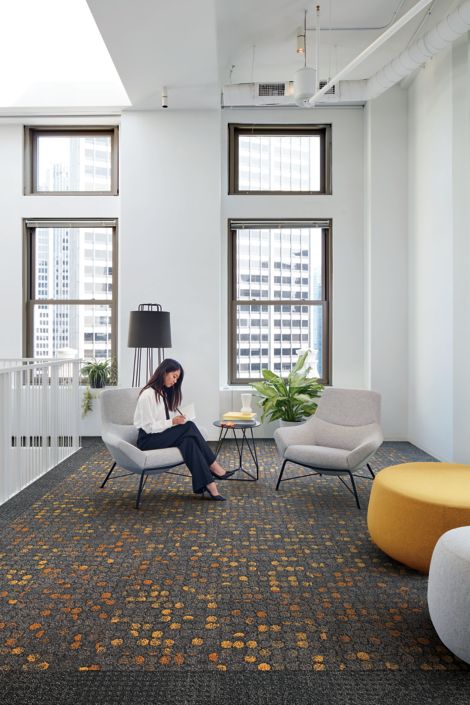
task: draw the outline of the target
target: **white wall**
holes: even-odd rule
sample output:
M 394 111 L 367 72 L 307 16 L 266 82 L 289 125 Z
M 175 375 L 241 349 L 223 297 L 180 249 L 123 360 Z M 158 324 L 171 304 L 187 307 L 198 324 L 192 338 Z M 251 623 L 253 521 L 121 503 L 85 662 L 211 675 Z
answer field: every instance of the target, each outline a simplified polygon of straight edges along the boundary
M 0 126 L 0 246 L 1 250 L 0 265 L 0 329 L 2 333 L 0 341 L 0 357 L 11 358 L 22 357 L 22 321 L 23 317 L 22 302 L 22 224 L 23 211 L 22 184 L 22 127 L 15 125 Z
M 365 241 L 364 246 L 365 268 L 365 315 L 366 319 L 365 342 L 366 385 L 382 394 L 382 424 L 388 439 L 406 439 L 408 432 L 408 332 L 407 313 L 408 293 L 407 270 L 408 215 L 407 132 L 407 92 L 397 85 L 378 98 L 368 103 L 365 112 Z
M 185 370 L 184 395 L 187 402 L 196 402 L 198 421 L 216 436 L 211 422 L 219 417 L 220 270 L 220 113 L 213 111 L 160 111 L 123 114 L 121 125 L 121 200 L 120 255 L 120 340 L 119 344 L 120 384 L 126 385 L 131 383 L 133 351 L 127 348 L 128 314 L 141 303 L 158 303 L 171 314 L 172 348 L 165 354 L 180 361 Z
M 128 314 L 141 303 L 158 302 L 171 313 L 173 347 L 166 353 L 181 360 L 186 370 L 185 399 L 197 402 L 200 421 L 216 436 L 211 424 L 221 411 L 240 405 L 239 391 L 223 390 L 227 380 L 227 219 L 233 217 L 300 217 L 333 219 L 333 326 L 332 383 L 337 386 L 362 387 L 384 379 L 382 361 L 375 365 L 376 376 L 371 378 L 366 367 L 364 263 L 364 113 L 360 107 L 306 111 L 262 110 L 238 111 L 164 111 L 124 113 L 120 124 L 120 197 L 22 197 L 22 125 L 0 125 L 0 149 L 5 157 L 0 164 L 2 219 L 1 243 L 9 258 L 1 258 L 3 291 L 11 291 L 11 297 L 1 299 L 0 322 L 9 333 L 3 340 L 0 355 L 21 355 L 21 221 L 22 217 L 87 216 L 119 216 L 119 327 L 118 354 L 121 386 L 131 383 L 133 350 L 127 348 Z M 333 195 L 327 196 L 244 197 L 227 195 L 227 122 L 331 122 L 333 131 Z M 395 435 L 401 407 L 393 401 L 384 431 Z M 270 434 L 272 426 L 261 427 L 259 435 Z M 380 296 L 380 275 L 374 290 Z
M 409 175 L 410 198 L 409 221 L 409 300 L 410 322 L 409 420 L 410 440 L 441 459 L 470 462 L 469 410 L 470 388 L 468 365 L 470 358 L 470 328 L 468 276 L 470 265 L 470 250 L 468 233 L 469 211 L 469 87 L 468 42 L 467 37 L 428 62 L 418 74 L 410 88 L 409 103 Z

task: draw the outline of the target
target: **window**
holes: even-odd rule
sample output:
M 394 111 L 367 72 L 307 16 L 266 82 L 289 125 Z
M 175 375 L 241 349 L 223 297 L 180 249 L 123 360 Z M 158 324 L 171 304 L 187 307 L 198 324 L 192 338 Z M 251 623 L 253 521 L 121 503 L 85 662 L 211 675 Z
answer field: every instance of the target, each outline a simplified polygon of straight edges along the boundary
M 292 125 L 286 126 L 229 124 L 229 194 L 331 194 L 331 125 Z
M 71 348 L 82 358 L 114 358 L 116 354 L 116 312 L 117 308 L 116 293 L 116 220 L 98 221 L 29 221 L 25 221 L 25 270 L 27 274 L 25 285 L 26 298 L 25 343 L 25 356 L 47 358 L 57 356 L 61 348 Z M 98 251 L 103 255 L 98 261 L 93 255 Z
M 25 132 L 25 194 L 73 194 L 118 195 L 118 128 L 90 128 L 26 127 Z
M 262 369 L 269 369 L 279 374 L 286 374 L 296 362 L 298 349 L 310 347 L 314 352 L 316 368 L 313 373 L 328 384 L 330 375 L 330 300 L 331 278 L 330 273 L 331 221 L 294 221 L 231 221 L 229 227 L 231 240 L 229 251 L 231 276 L 230 281 L 230 357 L 231 383 L 241 384 L 260 379 Z

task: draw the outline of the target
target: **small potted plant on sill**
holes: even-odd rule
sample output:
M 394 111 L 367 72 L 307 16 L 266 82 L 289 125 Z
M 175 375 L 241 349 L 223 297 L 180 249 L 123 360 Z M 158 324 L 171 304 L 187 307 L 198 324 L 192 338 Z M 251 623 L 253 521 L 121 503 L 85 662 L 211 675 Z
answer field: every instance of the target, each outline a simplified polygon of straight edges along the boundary
M 81 373 L 86 376 L 88 383 L 82 397 L 82 417 L 84 418 L 93 408 L 93 401 L 97 396 L 90 390 L 103 388 L 108 384 L 117 384 L 117 372 L 115 358 L 110 361 L 107 359 L 102 361 L 93 360 L 86 363 L 81 369 Z
M 271 421 L 279 420 L 285 423 L 299 423 L 315 413 L 317 406 L 315 399 L 321 395 L 324 386 L 316 378 L 307 376 L 311 368 L 306 363 L 310 351 L 308 350 L 301 354 L 286 379 L 269 370 L 262 370 L 264 380 L 259 382 L 253 382 L 251 386 L 256 390 L 258 397 L 262 399 L 260 403 L 263 410 L 261 418 L 262 422 L 266 420 Z
M 82 374 L 87 375 L 89 386 L 96 389 L 105 387 L 109 380 L 111 369 L 110 361 L 106 359 L 100 362 L 96 360 L 86 363 L 81 370 Z

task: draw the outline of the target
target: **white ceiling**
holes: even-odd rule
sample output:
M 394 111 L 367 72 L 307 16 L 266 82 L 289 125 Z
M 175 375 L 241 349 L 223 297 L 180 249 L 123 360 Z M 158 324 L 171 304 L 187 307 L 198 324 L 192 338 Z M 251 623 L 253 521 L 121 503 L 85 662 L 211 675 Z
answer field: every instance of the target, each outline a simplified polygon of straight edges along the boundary
M 161 108 L 161 86 L 168 86 L 168 101 L 171 108 L 219 107 L 221 90 L 223 84 L 257 81 L 280 81 L 291 80 L 295 71 L 303 65 L 304 58 L 296 53 L 296 29 L 303 24 L 306 7 L 307 11 L 307 56 L 309 65 L 315 64 L 315 3 L 304 0 L 209 0 L 169 2 L 165 0 L 87 0 L 119 74 L 135 109 Z M 393 22 L 416 4 L 417 0 L 324 0 L 320 5 L 321 28 L 320 35 L 320 78 L 329 78 L 350 61 L 373 41 Z M 368 78 L 460 4 L 461 0 L 434 0 L 427 10 L 423 11 L 376 52 L 348 78 Z
M 304 65 L 304 58 L 296 52 L 297 28 L 303 25 L 305 8 L 307 11 L 307 64 L 315 66 L 315 3 L 304 0 L 198 0 L 90 0 L 86 1 L 132 105 L 127 108 L 124 98 L 120 107 L 128 110 L 161 109 L 161 87 L 167 86 L 169 108 L 219 108 L 223 84 L 257 81 L 285 81 L 293 79 L 295 71 Z M 417 0 L 320 0 L 320 79 L 328 79 L 352 60 L 398 18 L 416 4 Z M 463 0 L 433 0 L 430 5 L 355 70 L 347 79 L 368 78 L 458 6 Z M 26 93 L 19 106 L 44 110 L 49 106 L 60 107 L 60 98 L 52 96 L 55 83 L 44 69 L 36 87 L 30 86 L 30 95 L 37 97 L 29 105 Z M 67 51 L 79 56 L 85 64 L 90 53 L 86 38 L 78 27 L 74 33 L 65 20 L 62 35 L 71 38 L 61 51 L 65 61 Z M 68 84 L 73 98 L 62 106 L 86 105 L 87 86 L 79 84 L 68 72 L 61 89 L 64 96 Z M 96 101 L 89 106 L 105 106 L 107 94 L 104 85 L 97 91 L 100 66 L 96 65 L 94 74 Z M 0 0 L 0 16 L 5 32 L 11 32 L 7 8 L 12 0 Z M 14 45 L 22 48 L 21 37 L 16 37 Z M 82 90 L 82 100 L 72 100 Z M 20 58 L 13 58 L 13 65 L 20 64 Z M 56 11 L 49 21 L 58 21 Z M 6 111 L 0 107 L 0 115 Z M 34 0 L 19 0 L 23 3 Z M 115 101 L 111 105 L 119 107 Z

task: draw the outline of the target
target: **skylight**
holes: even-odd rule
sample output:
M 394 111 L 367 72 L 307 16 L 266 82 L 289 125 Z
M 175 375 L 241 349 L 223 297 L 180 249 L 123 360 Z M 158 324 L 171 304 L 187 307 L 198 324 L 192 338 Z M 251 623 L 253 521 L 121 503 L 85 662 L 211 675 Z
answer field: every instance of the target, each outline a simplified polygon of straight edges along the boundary
M 0 0 L 0 65 L 5 69 L 0 72 L 0 107 L 83 107 L 87 106 L 108 107 L 129 106 L 130 102 L 86 1 L 82 0 Z

